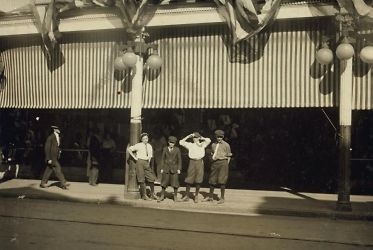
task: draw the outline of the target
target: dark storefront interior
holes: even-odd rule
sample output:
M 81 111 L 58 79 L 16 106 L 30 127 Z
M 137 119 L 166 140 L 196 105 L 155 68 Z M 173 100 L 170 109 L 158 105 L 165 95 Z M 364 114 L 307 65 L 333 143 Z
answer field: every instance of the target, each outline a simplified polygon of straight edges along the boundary
M 206 137 L 212 137 L 214 129 L 223 129 L 232 148 L 233 158 L 231 163 L 229 185 L 232 188 L 278 190 L 283 187 L 300 192 L 318 192 L 335 193 L 338 169 L 338 135 L 333 126 L 338 127 L 338 108 L 282 109 L 143 109 L 143 131 L 149 132 L 153 141 L 155 150 L 163 145 L 168 135 L 175 135 L 180 139 L 194 131 L 199 131 Z M 63 151 L 61 162 L 68 178 L 75 181 L 86 181 L 85 171 L 86 143 L 89 131 L 93 128 L 99 128 L 102 136 L 109 131 L 116 143 L 116 151 L 110 160 L 113 167 L 113 178 L 102 182 L 124 183 L 125 150 L 129 135 L 129 110 L 110 109 L 88 110 L 20 110 L 2 109 L 0 113 L 0 141 L 5 152 L 10 142 L 16 146 L 16 159 L 20 164 L 29 166 L 31 170 L 29 174 L 25 173 L 23 177 L 38 179 L 44 166 L 42 146 L 50 125 L 58 125 L 62 131 L 62 143 Z M 373 194 L 373 114 L 368 111 L 353 111 L 352 138 L 351 184 L 352 194 Z M 185 174 L 187 161 L 187 152 L 183 150 L 184 168 Z M 206 157 L 206 171 L 209 167 L 208 157 Z

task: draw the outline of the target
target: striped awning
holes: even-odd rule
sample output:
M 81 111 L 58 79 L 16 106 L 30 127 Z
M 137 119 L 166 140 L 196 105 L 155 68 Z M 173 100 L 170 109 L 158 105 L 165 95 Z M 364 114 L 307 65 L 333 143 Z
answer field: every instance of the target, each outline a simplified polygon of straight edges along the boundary
M 316 47 L 321 43 L 321 32 L 330 32 L 318 23 L 310 23 L 278 23 L 267 33 L 261 33 L 247 42 L 242 43 L 235 47 L 228 44 L 224 41 L 227 39 L 219 28 L 214 29 L 209 28 L 209 34 L 205 35 L 207 31 L 199 30 L 199 34 L 192 30 L 169 30 L 165 36 L 158 39 L 161 46 L 162 56 L 165 60 L 165 67 L 162 71 L 162 75 L 153 82 L 149 81 L 145 84 L 144 106 L 152 108 L 169 107 L 198 108 L 249 108 L 272 107 L 333 107 L 337 102 L 335 94 L 337 90 L 335 75 L 315 62 Z
M 332 107 L 338 105 L 338 68 L 321 66 L 315 62 L 315 52 L 321 41 L 321 34 L 333 33 L 332 25 L 323 25 L 323 22 L 297 21 L 299 22 L 277 22 L 267 31 L 238 46 L 232 46 L 227 41 L 229 32 L 222 25 L 162 29 L 155 32 L 150 31 L 153 42 L 158 44 L 160 56 L 164 59 L 164 64 L 160 72 L 144 72 L 143 108 L 230 108 L 291 107 Z M 119 74 L 113 71 L 113 61 L 119 53 L 119 45 L 124 44 L 126 38 L 113 31 L 104 32 L 64 34 L 64 39 L 60 46 L 61 53 L 55 55 L 56 59 L 52 65 L 48 65 L 41 49 L 41 43 L 37 36 L 1 39 L 2 58 L 6 66 L 5 74 L 7 78 L 4 85 L 0 88 L 0 108 L 63 108 L 72 109 L 95 108 L 130 108 L 130 89 L 129 72 Z M 372 69 L 356 60 L 353 83 L 353 109 L 372 109 Z
M 6 81 L 0 93 L 0 107 L 19 108 L 123 108 L 129 106 L 129 93 L 121 93 L 124 82 L 113 74 L 113 60 L 118 54 L 118 38 L 111 35 L 112 40 L 105 39 L 105 34 L 101 34 L 104 38 L 99 40 L 93 35 L 70 34 L 65 37 L 65 41 L 60 46 L 60 53 L 56 51 L 54 63 L 49 65 L 42 51 L 41 43 L 38 36 L 7 39 L 1 43 L 5 50 L 2 54 L 2 58 L 5 62 L 5 69 Z

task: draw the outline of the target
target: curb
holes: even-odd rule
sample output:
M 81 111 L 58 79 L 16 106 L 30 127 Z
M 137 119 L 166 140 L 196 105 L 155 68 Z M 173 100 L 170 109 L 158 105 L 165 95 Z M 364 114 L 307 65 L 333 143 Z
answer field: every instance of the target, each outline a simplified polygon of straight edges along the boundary
M 303 210 L 295 210 L 276 208 L 270 208 L 252 209 L 248 208 L 244 209 L 234 209 L 225 207 L 224 209 L 218 210 L 212 210 L 205 206 L 203 207 L 178 207 L 171 203 L 162 203 L 162 204 L 155 202 L 143 201 L 139 199 L 128 200 L 128 199 L 123 200 L 119 198 L 111 197 L 111 199 L 105 199 L 105 197 L 92 198 L 88 198 L 65 196 L 58 196 L 54 193 L 43 194 L 27 193 L 22 194 L 11 192 L 7 192 L 0 190 L 0 197 L 3 198 L 31 199 L 40 200 L 56 201 L 71 202 L 75 202 L 100 205 L 101 204 L 119 205 L 131 207 L 135 207 L 153 209 L 169 210 L 186 212 L 201 213 L 210 213 L 241 216 L 262 216 L 266 215 L 275 216 L 292 216 L 297 217 L 320 218 L 326 218 L 334 220 L 350 220 L 373 221 L 373 212 L 363 212 L 359 213 L 355 212 L 327 211 Z

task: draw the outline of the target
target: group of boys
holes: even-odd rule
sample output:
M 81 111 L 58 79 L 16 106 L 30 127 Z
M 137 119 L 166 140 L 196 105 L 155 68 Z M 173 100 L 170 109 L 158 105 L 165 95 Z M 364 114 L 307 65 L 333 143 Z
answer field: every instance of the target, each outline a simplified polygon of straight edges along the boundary
M 189 163 L 185 180 L 186 186 L 185 195 L 179 200 L 177 196 L 179 186 L 180 188 L 179 177 L 182 166 L 182 161 L 180 149 L 176 145 L 178 139 L 174 136 L 168 136 L 168 146 L 163 148 L 161 160 L 161 185 L 162 189 L 159 198 L 154 194 L 154 183 L 156 177 L 150 163 L 153 156 L 153 149 L 149 142 L 149 135 L 143 132 L 140 137 L 141 142 L 129 147 L 128 152 L 135 161 L 136 174 L 140 189 L 140 194 L 143 200 L 157 200 L 159 203 L 165 199 L 166 189 L 169 185 L 174 188 L 173 199 L 175 201 L 189 201 L 191 187 L 194 183 L 195 187 L 194 203 L 199 202 L 199 194 L 200 188 L 204 175 L 204 161 L 206 149 L 211 142 L 210 138 L 203 137 L 197 132 L 188 135 L 179 141 L 179 144 L 188 150 Z M 211 145 L 211 168 L 209 176 L 209 182 L 210 188 L 209 193 L 202 201 L 213 202 L 214 188 L 219 186 L 221 191 L 221 195 L 217 203 L 222 204 L 225 200 L 225 187 L 228 177 L 228 166 L 232 155 L 230 146 L 224 139 L 224 131 L 220 130 L 215 130 L 215 137 L 216 141 Z M 47 183 L 52 171 L 60 181 L 62 189 L 67 189 L 68 185 L 62 172 L 58 160 L 60 153 L 60 140 L 59 135 L 60 131 L 58 127 L 52 125 L 52 131 L 47 139 L 44 147 L 47 166 L 44 172 L 40 187 L 44 188 L 48 187 Z M 146 182 L 148 182 L 150 187 L 150 198 L 146 193 Z
M 168 137 L 168 146 L 163 148 L 161 160 L 161 175 L 162 173 L 161 184 L 162 190 L 158 198 L 154 193 L 154 183 L 156 177 L 150 165 L 151 158 L 153 157 L 153 151 L 152 147 L 149 143 L 149 135 L 143 132 L 140 137 L 141 142 L 129 147 L 128 152 L 136 162 L 135 166 L 136 170 L 137 180 L 140 186 L 140 194 L 143 200 L 157 200 L 159 203 L 165 199 L 166 188 L 170 185 L 174 188 L 173 200 L 175 201 L 189 201 L 190 197 L 190 188 L 194 183 L 195 187 L 194 203 L 198 203 L 200 186 L 203 181 L 204 171 L 204 159 L 207 146 L 211 143 L 211 139 L 203 137 L 197 132 L 188 135 L 179 141 L 179 144 L 188 150 L 189 163 L 185 180 L 186 186 L 186 191 L 184 197 L 180 200 L 177 198 L 178 189 L 180 185 L 179 180 L 179 176 L 181 172 L 182 160 L 180 150 L 176 145 L 177 138 L 173 136 Z M 230 146 L 224 139 L 224 131 L 216 129 L 215 134 L 216 141 L 212 144 L 211 159 L 212 163 L 209 178 L 210 192 L 202 201 L 209 202 L 213 202 L 214 187 L 219 186 L 221 190 L 221 195 L 217 203 L 222 204 L 225 200 L 225 187 L 228 177 L 228 167 L 230 159 L 232 155 Z M 150 190 L 150 198 L 146 193 L 146 188 L 145 181 L 149 182 Z M 187 142 L 191 139 L 194 142 Z

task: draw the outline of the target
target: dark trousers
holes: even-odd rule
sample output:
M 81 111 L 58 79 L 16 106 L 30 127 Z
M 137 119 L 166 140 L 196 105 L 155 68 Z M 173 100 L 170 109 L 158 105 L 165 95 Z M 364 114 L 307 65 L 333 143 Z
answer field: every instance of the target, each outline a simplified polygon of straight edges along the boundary
M 66 181 L 63 173 L 62 172 L 61 165 L 58 163 L 60 162 L 56 162 L 52 164 L 48 164 L 44 172 L 41 182 L 42 184 L 46 184 L 48 181 L 53 171 L 55 174 L 55 175 L 62 184 L 66 183 Z

